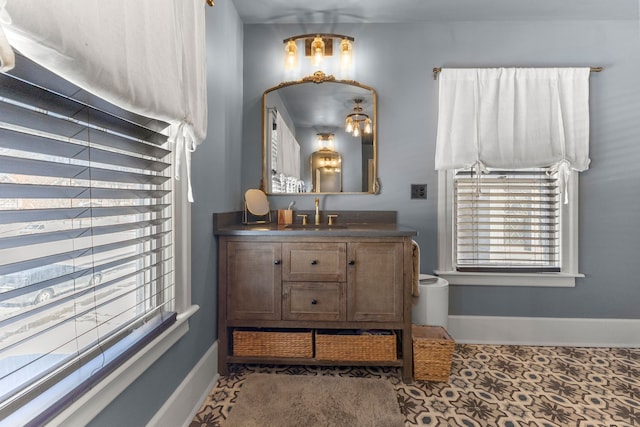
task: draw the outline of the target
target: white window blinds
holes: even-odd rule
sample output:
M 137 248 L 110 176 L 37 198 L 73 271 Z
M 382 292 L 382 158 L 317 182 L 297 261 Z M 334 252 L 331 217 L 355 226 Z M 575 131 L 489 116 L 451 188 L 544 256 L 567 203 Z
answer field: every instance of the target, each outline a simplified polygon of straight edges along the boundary
M 155 130 L 168 125 L 119 110 L 31 63 L 17 55 L 16 77 L 0 74 L 0 421 L 41 424 L 73 400 L 74 396 L 105 375 L 125 357 L 175 320 L 173 278 L 171 153 L 166 136 Z M 56 87 L 56 92 L 44 87 Z
M 522 170 L 489 170 L 480 177 L 469 171 L 456 171 L 454 178 L 454 190 L 455 258 L 457 271 L 490 272 L 560 272 L 560 222 L 558 174 L 550 176 L 542 169 Z

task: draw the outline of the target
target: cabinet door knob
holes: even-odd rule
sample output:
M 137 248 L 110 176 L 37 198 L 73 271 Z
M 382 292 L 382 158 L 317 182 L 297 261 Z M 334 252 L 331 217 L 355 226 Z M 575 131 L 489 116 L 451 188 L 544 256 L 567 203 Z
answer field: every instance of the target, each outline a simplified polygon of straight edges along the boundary
M 355 260 L 349 260 L 348 263 L 350 265 L 355 265 Z
M 316 299 L 312 299 L 311 302 L 312 305 L 316 305 L 317 304 L 317 300 Z
M 311 263 L 311 265 L 315 265 L 319 262 L 316 260 L 312 260 Z
M 282 262 L 279 260 L 274 260 L 274 264 L 277 265 L 278 265 Z

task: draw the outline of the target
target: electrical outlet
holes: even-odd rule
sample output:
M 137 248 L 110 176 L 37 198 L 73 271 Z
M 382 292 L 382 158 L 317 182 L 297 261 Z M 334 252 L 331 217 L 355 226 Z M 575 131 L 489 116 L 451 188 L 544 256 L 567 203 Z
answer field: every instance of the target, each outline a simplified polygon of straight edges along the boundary
M 425 184 L 411 184 L 411 199 L 427 199 L 427 185 Z

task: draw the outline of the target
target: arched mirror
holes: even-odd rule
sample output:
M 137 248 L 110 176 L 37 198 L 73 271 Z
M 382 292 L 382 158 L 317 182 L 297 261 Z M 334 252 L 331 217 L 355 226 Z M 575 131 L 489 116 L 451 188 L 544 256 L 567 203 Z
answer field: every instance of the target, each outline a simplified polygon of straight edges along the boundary
M 377 96 L 374 89 L 354 81 L 337 80 L 320 72 L 300 81 L 286 82 L 266 90 L 263 95 L 263 189 L 269 195 L 299 193 L 317 194 L 322 193 L 340 194 L 378 193 L 376 126 L 377 122 L 376 109 Z M 352 126 L 347 126 L 349 120 Z

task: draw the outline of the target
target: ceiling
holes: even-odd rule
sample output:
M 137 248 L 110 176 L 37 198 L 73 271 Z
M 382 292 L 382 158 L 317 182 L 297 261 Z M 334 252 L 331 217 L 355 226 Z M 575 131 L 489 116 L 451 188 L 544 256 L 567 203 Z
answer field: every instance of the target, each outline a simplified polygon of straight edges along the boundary
M 248 24 L 291 24 L 332 23 L 405 23 L 450 20 L 448 21 L 535 20 L 639 20 L 639 0 L 356 0 L 232 0 L 243 23 Z

